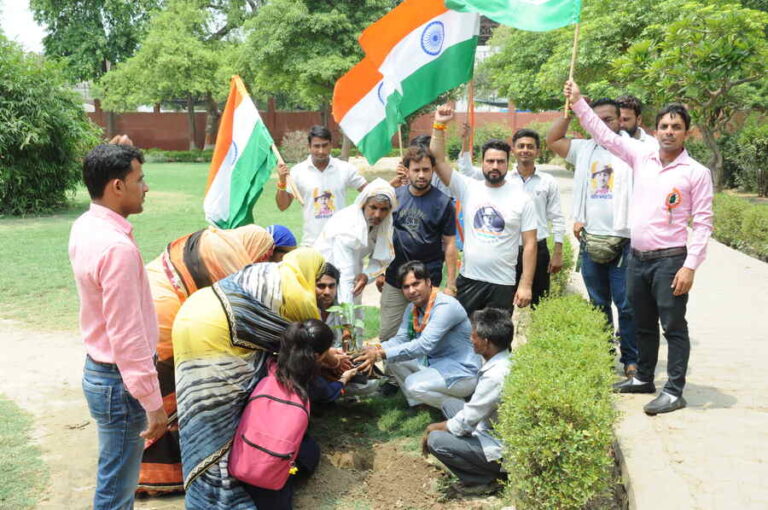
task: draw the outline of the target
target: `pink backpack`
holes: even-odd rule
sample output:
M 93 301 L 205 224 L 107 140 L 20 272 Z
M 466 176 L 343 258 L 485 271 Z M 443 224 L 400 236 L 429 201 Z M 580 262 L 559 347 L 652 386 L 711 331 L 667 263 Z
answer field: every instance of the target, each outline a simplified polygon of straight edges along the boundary
M 276 379 L 276 362 L 270 361 L 268 368 L 268 375 L 261 380 L 250 395 L 234 438 L 228 464 L 229 473 L 238 480 L 260 488 L 278 490 L 283 488 L 291 472 L 303 438 L 308 427 L 310 407 L 309 402 L 304 403 L 297 394 L 284 388 Z

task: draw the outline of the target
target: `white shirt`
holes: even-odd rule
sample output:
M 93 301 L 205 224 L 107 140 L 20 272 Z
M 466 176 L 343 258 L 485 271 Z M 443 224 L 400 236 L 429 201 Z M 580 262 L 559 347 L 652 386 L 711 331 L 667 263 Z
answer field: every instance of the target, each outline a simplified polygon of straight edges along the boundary
M 650 135 L 638 126 L 638 131 L 640 135 L 637 139 L 648 146 L 656 151 L 660 150 L 658 140 L 654 136 Z M 620 135 L 624 137 L 630 137 L 629 133 L 624 130 L 620 131 Z
M 338 211 L 346 207 L 346 188 L 358 189 L 368 183 L 358 172 L 357 168 L 347 162 L 331 157 L 327 167 L 322 172 L 313 165 L 311 156 L 304 161 L 294 166 L 291 170 L 291 176 L 304 202 L 302 246 L 311 246 L 322 230 L 327 221 Z
M 615 157 L 606 149 L 598 145 L 594 140 L 572 139 L 566 160 L 575 165 L 574 182 L 574 220 L 585 224 L 586 231 L 592 234 L 617 236 L 629 238 L 629 228 L 616 229 L 614 223 L 614 212 L 617 206 L 616 201 L 620 194 L 616 187 L 617 181 L 630 174 L 625 164 Z
M 500 285 L 515 285 L 517 256 L 523 232 L 536 230 L 538 221 L 532 200 L 523 192 L 521 187 L 511 183 L 509 179 L 500 187 L 488 187 L 485 181 L 474 180 L 454 171 L 449 186 L 450 190 L 462 204 L 465 214 L 465 225 L 464 256 L 461 274 L 467 278 Z
M 360 246 L 351 238 L 344 236 L 335 236 L 330 251 L 323 252 L 326 261 L 334 265 L 339 271 L 341 276 L 339 281 L 337 298 L 340 303 L 359 303 L 361 299 L 355 299 L 353 292 L 355 279 L 358 274 L 365 273 L 370 282 L 385 270 L 377 260 L 370 257 L 364 271 L 364 260 L 373 253 L 379 226 L 371 228 L 366 246 Z
M 501 442 L 491 434 L 493 430 L 493 423 L 497 421 L 497 411 L 501 401 L 501 395 L 505 380 L 511 365 L 509 350 L 503 350 L 484 363 L 479 371 L 479 380 L 470 400 L 463 407 L 459 412 L 447 421 L 446 425 L 449 432 L 457 436 L 464 436 L 471 435 L 477 437 L 483 449 L 487 461 L 493 461 L 502 458 Z
M 562 244 L 565 230 L 565 224 L 562 211 L 559 187 L 554 177 L 547 173 L 536 171 L 526 180 L 515 170 L 508 175 L 507 179 L 522 187 L 522 189 L 533 201 L 538 220 L 537 227 L 537 240 L 543 240 L 549 238 L 549 222 L 551 221 L 554 234 L 554 241 Z

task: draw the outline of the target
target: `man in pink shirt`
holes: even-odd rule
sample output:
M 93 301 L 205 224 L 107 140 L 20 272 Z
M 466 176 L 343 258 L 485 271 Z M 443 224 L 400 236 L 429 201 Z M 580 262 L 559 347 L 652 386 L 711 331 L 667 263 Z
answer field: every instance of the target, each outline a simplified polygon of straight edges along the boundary
M 569 80 L 563 89 L 582 125 L 596 141 L 632 167 L 634 180 L 629 213 L 632 253 L 628 270 L 628 292 L 635 316 L 639 354 L 638 374 L 613 386 L 616 391 L 624 393 L 655 393 L 654 374 L 658 356 L 660 322 L 668 343 L 668 380 L 662 392 L 643 408 L 648 415 L 670 412 L 685 407 L 686 403 L 682 396 L 690 351 L 688 328 L 685 317 L 688 295 L 693 283 L 695 271 L 705 258 L 707 242 L 712 232 L 712 210 L 713 188 L 709 170 L 691 158 L 683 146 L 690 129 L 690 116 L 682 104 L 669 104 L 656 117 L 656 137 L 659 143 L 658 151 L 635 139 L 619 136 L 604 125 L 584 100 L 576 83 Z M 687 229 L 689 222 L 693 225 L 690 237 Z
M 132 509 L 144 442 L 161 437 L 167 424 L 154 361 L 158 332 L 155 313 L 143 261 L 132 234 L 132 226 L 126 219 L 128 215 L 142 212 L 147 187 L 142 170 L 143 157 L 139 149 L 124 145 L 99 145 L 85 157 L 83 176 L 91 198 L 90 209 L 77 219 L 70 230 L 69 254 L 80 299 L 80 326 L 87 353 L 82 385 L 91 414 L 97 425 L 99 440 L 99 456 L 94 509 Z

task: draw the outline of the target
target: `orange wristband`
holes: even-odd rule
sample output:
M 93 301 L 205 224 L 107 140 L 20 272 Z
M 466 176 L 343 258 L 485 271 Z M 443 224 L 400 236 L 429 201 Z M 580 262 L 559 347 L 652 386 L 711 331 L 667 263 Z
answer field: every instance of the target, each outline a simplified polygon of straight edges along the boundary
M 443 123 L 435 122 L 434 122 L 432 128 L 433 126 L 433 129 L 441 131 L 445 131 L 447 127 L 447 125 Z

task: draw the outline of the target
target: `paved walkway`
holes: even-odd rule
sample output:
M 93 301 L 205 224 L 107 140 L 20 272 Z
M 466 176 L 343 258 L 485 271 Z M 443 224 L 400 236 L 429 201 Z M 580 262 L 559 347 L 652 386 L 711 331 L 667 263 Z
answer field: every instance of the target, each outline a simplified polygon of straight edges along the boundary
M 617 395 L 617 404 L 622 414 L 616 430 L 622 453 L 629 486 L 631 508 L 643 510 L 714 509 L 721 510 L 768 509 L 768 378 L 764 367 L 768 364 L 768 265 L 714 241 L 710 241 L 706 260 L 697 272 L 688 307 L 688 317 L 692 348 L 685 396 L 689 407 L 671 414 L 647 417 L 641 409 L 654 396 L 648 395 Z M 570 208 L 571 180 L 567 172 L 553 171 L 561 186 L 566 217 Z M 663 340 L 655 385 L 660 388 L 666 380 L 666 344 Z M 573 284 L 586 295 L 580 275 L 574 275 Z

